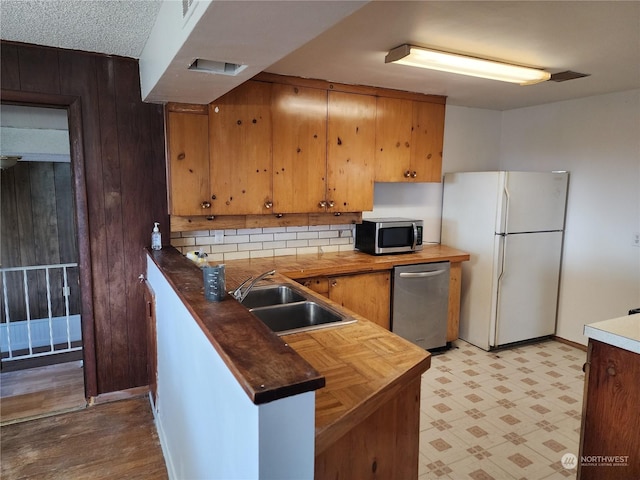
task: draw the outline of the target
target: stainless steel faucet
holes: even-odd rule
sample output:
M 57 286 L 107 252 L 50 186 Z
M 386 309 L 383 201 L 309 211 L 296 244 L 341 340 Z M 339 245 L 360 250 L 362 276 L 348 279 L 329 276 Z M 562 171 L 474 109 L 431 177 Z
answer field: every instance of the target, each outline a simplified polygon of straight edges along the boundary
M 268 276 L 275 274 L 276 270 L 271 270 L 261 274 L 255 278 L 251 277 L 242 282 L 238 288 L 231 292 L 234 298 L 240 302 L 242 302 L 251 290 L 256 283 L 261 280 Z M 242 289 L 247 282 L 251 282 L 244 291 Z

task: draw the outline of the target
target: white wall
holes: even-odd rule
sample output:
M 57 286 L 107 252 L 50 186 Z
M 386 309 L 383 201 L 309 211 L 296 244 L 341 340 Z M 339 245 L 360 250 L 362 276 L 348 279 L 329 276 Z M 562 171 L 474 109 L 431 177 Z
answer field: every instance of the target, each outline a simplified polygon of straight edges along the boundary
M 625 315 L 630 308 L 640 307 L 640 248 L 632 246 L 632 236 L 640 230 L 640 90 L 630 91 L 507 111 L 502 114 L 500 169 L 545 171 L 561 169 L 570 171 L 570 179 L 558 317 L 557 336 L 586 345 L 583 324 Z
M 157 396 L 153 411 L 170 479 L 237 480 L 254 479 L 258 480 L 313 479 L 315 432 L 315 392 L 308 392 L 260 405 L 254 405 L 187 309 L 154 263 L 148 258 L 147 267 L 147 278 L 155 294 L 157 325 Z

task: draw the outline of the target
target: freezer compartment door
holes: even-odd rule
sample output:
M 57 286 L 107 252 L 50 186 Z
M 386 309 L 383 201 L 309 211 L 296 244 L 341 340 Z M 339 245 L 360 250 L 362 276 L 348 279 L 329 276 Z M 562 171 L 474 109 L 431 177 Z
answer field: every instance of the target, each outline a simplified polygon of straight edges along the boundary
M 568 181 L 568 173 L 534 172 L 510 172 L 505 173 L 503 205 L 503 220 L 497 229 L 497 233 L 513 233 L 547 231 L 563 230 L 564 226 Z
M 402 266 L 394 268 L 392 316 L 392 331 L 396 334 L 427 350 L 446 346 L 450 268 L 450 262 L 439 262 L 435 263 Z
M 562 242 L 563 232 L 541 232 L 537 233 L 505 235 L 499 238 L 502 243 L 502 257 L 498 281 L 495 322 L 492 346 L 499 346 L 515 342 L 551 335 L 555 333 Z

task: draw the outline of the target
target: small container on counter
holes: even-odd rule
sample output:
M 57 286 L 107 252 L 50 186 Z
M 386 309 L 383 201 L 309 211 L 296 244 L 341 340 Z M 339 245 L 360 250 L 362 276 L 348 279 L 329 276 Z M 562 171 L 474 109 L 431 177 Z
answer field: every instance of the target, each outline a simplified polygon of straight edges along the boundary
M 226 297 L 225 278 L 225 264 L 218 264 L 220 265 L 207 266 L 203 266 L 204 290 L 205 298 L 209 301 L 220 302 Z

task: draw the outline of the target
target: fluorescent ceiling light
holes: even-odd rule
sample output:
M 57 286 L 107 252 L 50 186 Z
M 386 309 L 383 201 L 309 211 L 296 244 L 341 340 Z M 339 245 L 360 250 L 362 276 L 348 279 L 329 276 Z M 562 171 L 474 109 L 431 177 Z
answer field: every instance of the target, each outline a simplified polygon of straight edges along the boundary
M 515 83 L 522 85 L 528 85 L 550 80 L 551 74 L 542 70 L 514 65 L 462 55 L 433 50 L 405 44 L 391 50 L 385 58 L 385 63 L 395 63 L 465 75 Z

